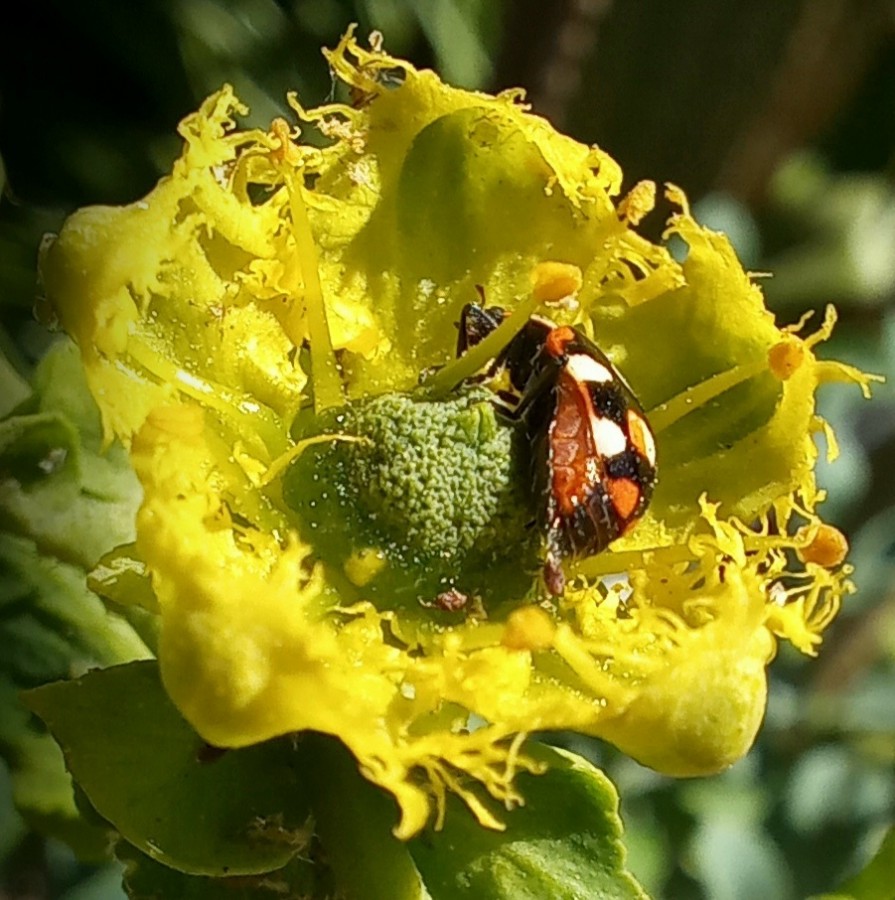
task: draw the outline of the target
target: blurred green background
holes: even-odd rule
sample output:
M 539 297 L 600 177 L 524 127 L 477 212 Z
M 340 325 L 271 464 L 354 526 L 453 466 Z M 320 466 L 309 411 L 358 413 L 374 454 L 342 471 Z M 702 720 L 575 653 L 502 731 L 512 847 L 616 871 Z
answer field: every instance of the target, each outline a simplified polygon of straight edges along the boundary
M 491 90 L 522 85 L 536 110 L 579 140 L 601 144 L 623 165 L 627 187 L 642 178 L 675 182 L 687 191 L 702 222 L 730 233 L 748 269 L 775 273 L 763 283 L 769 303 L 783 323 L 835 301 L 841 323 L 824 353 L 895 378 L 895 6 L 882 0 L 692 0 L 627 3 L 609 0 L 200 0 L 83 0 L 79 4 L 47 0 L 5 9 L 0 52 L 0 313 L 0 350 L 26 375 L 52 338 L 33 320 L 36 253 L 43 233 L 57 229 L 68 212 L 83 204 L 130 202 L 147 192 L 179 152 L 176 123 L 225 80 L 252 109 L 250 122 L 264 126 L 285 110 L 285 91 L 296 88 L 307 107 L 327 100 L 333 85 L 319 46 L 332 46 L 350 22 L 358 22 L 361 36 L 379 28 L 388 51 L 437 70 L 455 85 Z M 867 863 L 895 817 L 895 396 L 885 385 L 865 404 L 857 390 L 831 389 L 820 397 L 821 411 L 836 427 L 843 455 L 819 474 L 830 495 L 825 514 L 849 536 L 859 592 L 849 599 L 814 663 L 784 651 L 773 667 L 770 707 L 760 740 L 748 758 L 722 777 L 685 783 L 662 778 L 592 741 L 561 735 L 556 739 L 604 766 L 619 786 L 633 870 L 656 898 L 794 899 L 832 889 Z M 80 865 L 62 845 L 31 833 L 12 811 L 7 773 L 0 769 L 0 899 L 118 900 L 117 871 Z

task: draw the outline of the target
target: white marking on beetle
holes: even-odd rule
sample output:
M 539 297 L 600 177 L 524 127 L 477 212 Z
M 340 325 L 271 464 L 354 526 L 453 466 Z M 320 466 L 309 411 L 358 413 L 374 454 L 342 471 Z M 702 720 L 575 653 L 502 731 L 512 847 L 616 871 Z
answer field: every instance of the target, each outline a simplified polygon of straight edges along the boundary
M 610 458 L 624 452 L 627 447 L 627 440 L 624 432 L 619 425 L 607 418 L 598 416 L 592 419 L 591 426 L 596 447 L 601 456 Z
M 566 364 L 568 373 L 579 382 L 603 383 L 612 382 L 614 377 L 610 370 L 587 354 L 577 353 L 570 356 Z

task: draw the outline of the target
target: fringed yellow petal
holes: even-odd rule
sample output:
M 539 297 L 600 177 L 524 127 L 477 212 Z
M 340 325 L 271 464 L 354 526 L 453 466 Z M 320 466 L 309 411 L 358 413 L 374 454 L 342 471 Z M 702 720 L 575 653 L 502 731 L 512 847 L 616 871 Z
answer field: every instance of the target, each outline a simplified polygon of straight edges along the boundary
M 170 174 L 139 204 L 77 212 L 42 254 L 41 271 L 50 305 L 79 344 L 107 433 L 129 441 L 146 497 L 138 519 L 138 545 L 160 601 L 162 678 L 175 703 L 208 742 L 239 747 L 305 728 L 337 735 L 353 751 L 365 776 L 395 794 L 402 813 L 396 833 L 405 839 L 444 815 L 446 792 L 460 795 L 484 825 L 501 827 L 479 789 L 509 806 L 519 803 L 513 772 L 538 769 L 521 747 L 525 733 L 568 728 L 605 738 L 659 771 L 688 776 L 719 771 L 747 753 L 765 710 L 768 665 L 781 638 L 812 655 L 850 586 L 844 539 L 817 516 L 814 433 L 828 428 L 815 412 L 815 392 L 824 382 L 855 382 L 866 395 L 874 378 L 815 355 L 836 321 L 831 309 L 815 334 L 777 326 L 726 238 L 697 224 L 680 189 L 665 189 L 676 208 L 663 243 L 653 243 L 634 230 L 654 206 L 655 185 L 643 181 L 618 202 L 621 170 L 607 154 L 562 136 L 526 109 L 519 91 L 493 97 L 449 88 L 434 75 L 357 43 L 350 32 L 326 58 L 353 101 L 308 109 L 288 98 L 297 116 L 329 141 L 313 147 L 280 120 L 267 131 L 238 129 L 233 118 L 245 111 L 227 86 L 181 124 L 185 150 Z M 616 362 L 651 415 L 658 442 L 660 481 L 645 520 L 609 552 L 568 565 L 569 587 L 560 601 L 537 593 L 537 560 L 530 562 L 533 511 L 519 500 L 531 476 L 518 477 L 512 425 L 496 415 L 490 397 L 451 391 L 486 365 L 537 310 L 584 330 Z M 491 335 L 454 362 L 458 313 L 481 295 L 512 313 Z M 431 561 L 457 557 L 461 571 L 444 585 Z M 366 432 L 350 434 L 346 424 L 366 417 Z M 499 515 L 475 517 L 492 501 Z

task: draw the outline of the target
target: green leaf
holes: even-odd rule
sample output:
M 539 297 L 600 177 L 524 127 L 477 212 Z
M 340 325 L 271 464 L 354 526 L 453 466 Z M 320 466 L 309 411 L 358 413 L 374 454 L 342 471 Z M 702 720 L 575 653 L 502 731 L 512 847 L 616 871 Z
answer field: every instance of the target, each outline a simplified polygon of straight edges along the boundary
M 115 826 L 125 838 L 150 857 L 187 873 L 210 875 L 256 874 L 281 868 L 304 847 L 308 837 L 305 827 L 309 809 L 299 757 L 288 738 L 218 754 L 208 748 L 179 714 L 162 687 L 156 662 L 145 661 L 92 672 L 77 680 L 47 685 L 27 693 L 26 702 L 42 718 L 62 747 L 68 768 L 98 812 Z
M 11 529 L 36 541 L 41 550 L 86 569 L 111 547 L 133 540 L 135 515 L 141 497 L 140 488 L 123 448 L 118 444 L 103 450 L 99 414 L 87 388 L 76 346 L 67 341 L 56 344 L 41 363 L 35 376 L 35 394 L 24 410 L 0 423 L 0 510 Z
M 541 900 L 547 896 L 553 900 L 626 900 L 647 896 L 625 867 L 625 851 L 621 841 L 622 827 L 618 812 L 618 797 L 613 785 L 603 773 L 575 754 L 542 745 L 526 744 L 525 753 L 549 765 L 548 772 L 539 776 L 520 774 L 516 777 L 526 805 L 501 816 L 508 826 L 503 833 L 482 829 L 458 800 L 450 795 L 444 829 L 440 832 L 430 831 L 410 844 L 411 853 L 434 900 Z
M 128 543 L 115 548 L 102 556 L 87 577 L 88 587 L 102 598 L 109 609 L 125 618 L 150 649 L 157 656 L 160 627 L 159 608 L 146 565 L 137 552 L 135 543 Z
M 28 712 L 19 702 L 18 693 L 5 678 L 0 683 L 0 748 L 9 764 L 13 803 L 31 828 L 41 833 L 51 835 L 67 843 L 82 860 L 99 861 L 105 857 L 109 840 L 107 830 L 93 825 L 82 818 L 75 804 L 71 780 L 65 769 L 60 749 L 51 736 L 34 725 Z
M 419 20 L 422 29 L 435 50 L 439 69 L 446 81 L 457 86 L 473 88 L 482 88 L 494 73 L 476 17 L 479 10 L 468 3 L 446 0 L 446 2 L 413 4 L 410 8 Z
M 153 860 L 126 842 L 120 842 L 116 848 L 116 855 L 125 864 L 124 887 L 130 900 L 222 900 L 285 900 L 289 898 L 321 898 L 331 896 L 329 891 L 322 890 L 317 886 L 318 872 L 313 863 L 306 859 L 295 857 L 284 867 L 269 873 L 223 877 L 214 877 L 188 874 L 168 867 Z
M 528 744 L 525 752 L 550 766 L 544 775 L 517 775 L 525 806 L 508 813 L 497 813 L 508 825 L 503 833 L 483 828 L 455 795 L 449 795 L 443 831 L 430 830 L 404 845 L 390 834 L 399 819 L 394 799 L 362 778 L 349 752 L 332 739 L 312 734 L 303 739 L 318 777 L 313 784 L 313 807 L 318 834 L 340 891 L 353 900 L 406 900 L 431 897 L 435 900 L 520 900 L 550 898 L 554 900 L 642 900 L 646 895 L 625 867 L 616 791 L 604 774 L 576 755 L 537 744 Z
M 99 859 L 106 855 L 109 829 L 85 821 L 74 800 L 71 780 L 57 744 L 21 702 L 19 691 L 103 665 L 111 665 L 147 656 L 147 647 L 121 617 L 109 613 L 86 585 L 83 565 L 109 546 L 110 537 L 131 533 L 139 489 L 121 449 L 102 455 L 99 414 L 87 390 L 77 351 L 69 342 L 59 342 L 38 368 L 31 391 L 8 364 L 0 372 L 0 382 L 13 391 L 3 410 L 15 413 L 0 423 L 0 584 L 0 753 L 9 765 L 14 802 L 31 827 L 69 843 L 83 859 Z
M 86 589 L 83 570 L 39 554 L 33 542 L 0 532 L 0 645 L 4 648 L 0 663 L 0 752 L 9 765 L 15 805 L 33 828 L 68 842 L 82 858 L 96 859 L 103 856 L 107 842 L 106 831 L 85 823 L 74 802 L 71 783 L 58 746 L 22 704 L 19 695 L 21 690 L 95 666 L 112 664 L 147 655 L 146 647 L 123 621 L 107 612 L 100 600 Z
M 79 881 L 60 896 L 58 900 L 126 900 L 122 884 L 122 873 L 120 865 L 116 862 L 109 862 Z
M 805 835 L 815 834 L 837 823 L 853 825 L 886 815 L 890 809 L 895 790 L 890 764 L 880 765 L 867 755 L 856 754 L 844 744 L 830 743 L 814 747 L 803 753 L 792 767 L 783 797 L 788 820 L 795 831 Z M 878 720 L 882 729 L 886 727 L 886 706 L 880 702 Z M 889 686 L 889 707 L 891 707 L 891 686 Z
M 102 438 L 102 426 L 99 410 L 88 388 L 83 367 L 78 349 L 72 341 L 65 339 L 55 343 L 41 360 L 34 374 L 33 385 L 35 392 L 35 412 L 63 412 L 81 436 L 82 441 L 93 450 L 100 449 Z
M 79 444 L 77 432 L 64 415 L 54 412 L 22 416 L 14 416 L 0 423 L 0 463 L 4 482 L 15 480 L 27 488 L 53 474 L 60 473 L 70 477 L 77 477 L 79 465 Z M 11 486 L 5 485 L 5 492 Z
M 0 417 L 5 417 L 17 406 L 25 401 L 31 394 L 31 390 L 26 381 L 21 377 L 12 364 L 4 355 L 0 354 Z M 0 331 L 0 340 L 4 336 Z
M 741 900 L 760 897 L 764 900 L 783 900 L 793 895 L 793 888 L 784 856 L 772 839 L 752 822 L 738 820 L 735 815 L 719 815 L 709 817 L 699 825 L 690 842 L 688 856 L 693 876 L 700 882 L 707 897 Z
M 853 900 L 891 900 L 893 893 L 893 880 L 895 880 L 895 828 L 891 828 L 885 837 L 877 853 L 864 870 L 840 888 L 837 893 Z
M 334 739 L 310 733 L 303 740 L 312 770 L 318 773 L 312 784 L 314 815 L 318 834 L 340 891 L 351 900 L 427 900 L 430 896 L 412 858 L 410 845 L 401 842 L 391 834 L 398 821 L 398 807 L 392 797 L 361 777 L 355 761 L 344 745 Z
M 88 576 L 88 584 L 96 593 L 120 606 L 138 606 L 153 614 L 159 611 L 158 601 L 153 591 L 149 574 L 145 563 L 137 552 L 135 542 L 116 547 L 102 556 Z
M 127 624 L 107 611 L 100 600 L 86 588 L 84 571 L 39 553 L 33 542 L 0 531 L 0 643 L 5 648 L 0 669 L 17 689 L 28 688 L 100 665 L 111 665 L 148 656 L 146 647 Z

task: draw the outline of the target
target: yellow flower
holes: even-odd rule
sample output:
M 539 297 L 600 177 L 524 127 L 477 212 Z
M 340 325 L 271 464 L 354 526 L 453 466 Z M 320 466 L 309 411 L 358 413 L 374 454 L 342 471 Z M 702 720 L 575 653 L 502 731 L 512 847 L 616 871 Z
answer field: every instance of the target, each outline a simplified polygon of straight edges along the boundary
M 395 832 L 406 839 L 444 810 L 445 791 L 459 792 L 485 825 L 501 825 L 474 785 L 510 805 L 521 801 L 512 784 L 516 768 L 536 769 L 521 744 L 528 731 L 565 728 L 606 738 L 648 765 L 677 776 L 718 772 L 748 751 L 766 708 L 766 668 L 781 637 L 812 654 L 849 587 L 842 536 L 819 521 L 814 477 L 815 391 L 823 381 L 855 381 L 867 394 L 869 379 L 847 366 L 817 360 L 813 349 L 833 328 L 832 311 L 816 333 L 779 328 L 725 238 L 696 224 L 679 189 L 666 189 L 679 210 L 667 228 L 688 247 L 683 263 L 635 231 L 654 203 L 655 186 L 642 182 L 620 200 L 621 171 L 607 154 L 558 134 L 510 92 L 494 97 L 452 89 L 430 73 L 358 45 L 350 33 L 327 58 L 354 101 L 308 110 L 289 97 L 303 127 L 323 135 L 323 146 L 302 142 L 279 120 L 269 130 L 238 130 L 232 116 L 245 112 L 227 86 L 180 126 L 185 150 L 171 173 L 144 200 L 124 208 L 87 208 L 73 215 L 41 260 L 42 278 L 55 313 L 78 342 L 108 436 L 127 442 L 145 494 L 138 520 L 138 550 L 150 572 L 161 618 L 160 661 L 165 688 L 206 741 L 235 748 L 306 728 L 337 735 L 353 751 L 365 776 L 395 794 L 403 816 Z M 658 434 L 660 479 L 649 511 L 636 529 L 607 552 L 570 565 L 570 586 L 558 602 L 538 593 L 538 540 L 527 529 L 511 429 L 483 391 L 414 393 L 421 373 L 452 360 L 459 309 L 475 297 L 480 284 L 489 303 L 520 311 L 519 322 L 537 308 L 591 336 L 625 373 Z M 477 348 L 432 382 L 473 373 L 491 350 Z M 476 590 L 436 597 L 445 570 Z

